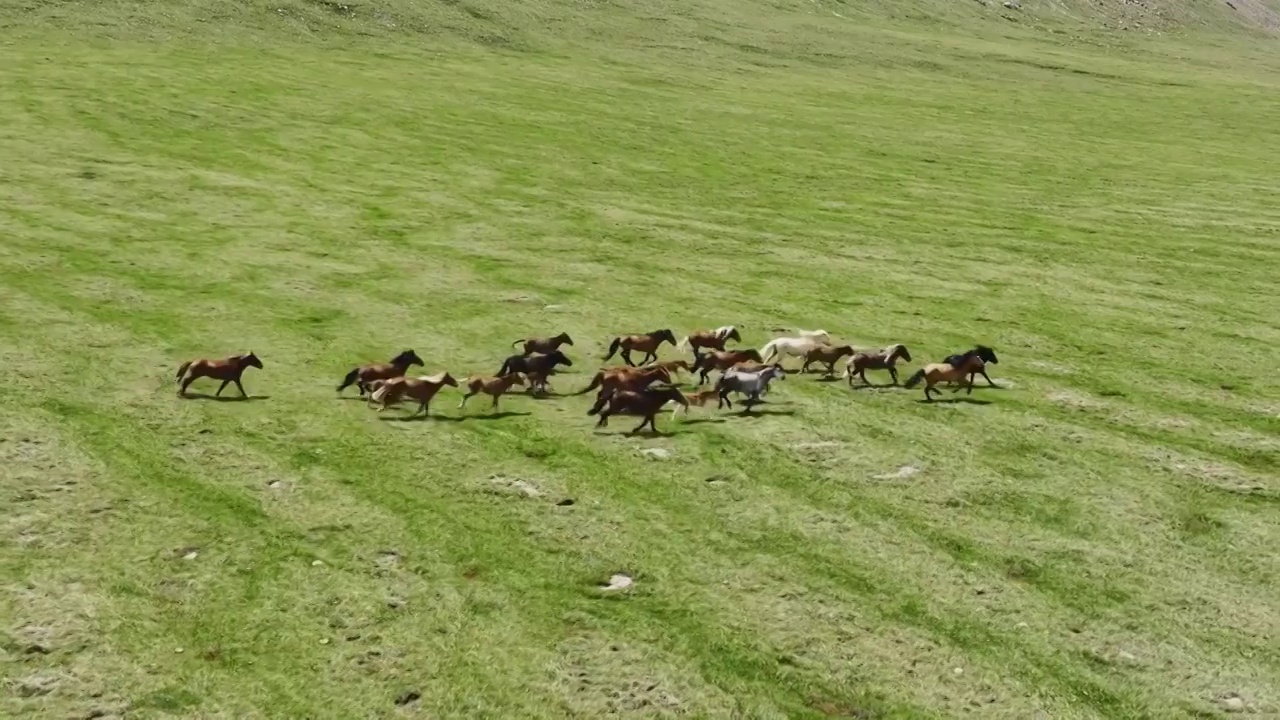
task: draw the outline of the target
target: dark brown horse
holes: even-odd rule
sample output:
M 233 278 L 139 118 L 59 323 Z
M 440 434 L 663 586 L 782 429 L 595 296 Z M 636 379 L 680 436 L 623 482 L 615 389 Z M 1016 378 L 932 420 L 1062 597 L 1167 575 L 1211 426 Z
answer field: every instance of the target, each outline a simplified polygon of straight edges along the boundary
M 588 415 L 599 414 L 599 420 L 596 427 L 606 427 L 609 416 L 620 414 L 639 416 L 644 418 L 640 425 L 633 429 L 629 434 L 639 433 L 647 424 L 656 433 L 658 432 L 654 420 L 666 403 L 673 401 L 684 407 L 687 414 L 688 401 L 678 388 L 672 386 L 649 387 L 640 391 L 625 390 L 614 393 L 603 403 L 599 403 L 588 411 Z
M 725 345 L 728 340 L 741 342 L 741 338 L 735 326 L 725 326 L 714 330 L 701 330 L 693 332 L 681 341 L 677 347 L 681 350 L 690 350 L 697 353 L 699 349 L 711 349 L 719 351 L 725 350 Z
M 852 387 L 854 375 L 860 377 L 865 384 L 870 384 L 865 375 L 865 370 L 874 369 L 888 370 L 894 385 L 898 385 L 898 374 L 895 366 L 898 358 L 910 363 L 912 357 L 904 344 L 895 344 L 877 352 L 865 352 L 861 351 L 854 354 L 846 364 L 845 376 Z
M 248 367 L 263 368 L 261 362 L 252 351 L 244 354 L 234 355 L 224 359 L 209 359 L 201 358 L 185 362 L 179 367 L 176 377 L 181 383 L 178 395 L 183 396 L 192 382 L 198 378 L 205 377 L 223 381 L 214 395 L 218 397 L 229 383 L 234 383 L 243 397 L 248 397 L 241 383 L 242 374 Z
M 699 386 L 707 382 L 709 373 L 713 370 L 724 371 L 739 363 L 751 361 L 759 363 L 763 361 L 759 352 L 754 349 L 746 349 L 730 351 L 714 351 L 704 354 L 695 353 L 695 360 L 691 372 L 700 374 L 700 378 L 697 384 Z
M 553 337 L 542 337 L 522 339 L 514 342 L 512 346 L 523 344 L 523 354 L 528 355 L 533 353 L 548 354 L 559 349 L 562 344 L 571 346 L 574 344 L 570 336 L 565 331 Z
M 662 329 L 645 334 L 631 335 L 615 337 L 611 342 L 608 354 L 602 359 L 609 360 L 620 350 L 622 359 L 629 365 L 633 366 L 637 364 L 631 360 L 631 351 L 643 351 L 645 355 L 640 364 L 657 359 L 657 351 L 663 342 L 669 342 L 674 346 L 678 344 L 671 329 Z
M 607 397 L 618 389 L 639 390 L 655 382 L 671 383 L 671 372 L 663 367 L 642 367 L 636 368 L 625 367 L 603 369 L 596 374 L 589 385 L 575 394 L 584 394 L 599 387 L 598 400 Z
M 801 373 L 807 372 L 810 365 L 815 362 L 821 362 L 827 364 L 826 375 L 834 375 L 834 364 L 845 355 L 854 355 L 854 349 L 850 345 L 835 346 L 823 344 L 807 350 L 804 356 L 804 363 L 801 369 Z
M 508 357 L 503 363 L 496 375 L 500 377 L 514 373 L 524 373 L 529 379 L 529 389 L 536 391 L 545 391 L 546 379 L 558 365 L 573 366 L 572 361 L 559 349 L 546 354 L 514 355 Z
M 974 377 L 977 373 L 982 372 L 985 362 L 998 363 L 995 353 L 990 347 L 978 346 L 963 354 L 949 356 L 947 362 L 927 365 L 909 378 L 903 385 L 907 388 L 915 387 L 923 380 L 926 384 L 924 392 L 927 401 L 932 401 L 933 386 L 945 382 L 962 382 L 968 375 L 967 394 L 972 394 Z M 960 384 L 952 392 L 957 392 L 967 386 Z
M 413 413 L 415 417 L 418 413 L 427 414 L 429 403 L 442 387 L 446 385 L 458 387 L 457 381 L 446 371 L 433 376 L 409 377 L 399 377 L 386 380 L 371 396 L 372 401 L 382 403 L 379 412 L 385 411 L 391 405 L 396 404 L 406 398 L 419 402 L 419 408 Z
M 356 384 L 362 397 L 369 389 L 369 383 L 375 380 L 385 380 L 403 376 L 410 366 L 424 366 L 423 362 L 412 349 L 407 349 L 386 363 L 375 363 L 363 365 L 352 369 L 344 378 L 342 382 L 336 389 L 340 393 L 352 384 Z

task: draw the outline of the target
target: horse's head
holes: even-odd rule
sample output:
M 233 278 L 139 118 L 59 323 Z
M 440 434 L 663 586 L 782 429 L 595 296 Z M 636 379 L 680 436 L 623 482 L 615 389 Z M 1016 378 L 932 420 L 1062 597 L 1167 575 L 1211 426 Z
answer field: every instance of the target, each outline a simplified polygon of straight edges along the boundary
M 898 357 L 902 358 L 905 362 L 911 362 L 912 360 L 911 356 L 906 346 L 902 344 L 896 344 L 892 346 L 891 345 L 889 357 L 891 359 Z
M 447 385 L 457 387 L 458 385 L 457 380 L 446 371 L 434 377 L 434 382 L 441 385 Z
M 977 345 L 972 352 L 976 354 L 982 361 L 993 364 L 998 364 L 998 360 L 993 349 L 983 345 Z
M 837 359 L 845 356 L 854 354 L 854 348 L 850 345 L 842 345 L 834 348 L 836 354 L 834 355 Z
M 240 356 L 240 367 L 254 367 L 259 369 L 263 368 L 261 361 L 252 351 L 250 351 Z
M 416 365 L 419 366 L 424 366 L 424 362 L 416 353 L 413 349 L 409 349 L 402 352 L 392 359 L 391 364 L 399 366 L 408 367 Z
M 772 363 L 763 373 L 770 379 L 777 378 L 775 379 L 785 380 L 787 376 L 783 366 L 779 363 Z
M 665 367 L 656 367 L 651 374 L 655 379 L 655 381 L 667 383 L 671 383 L 671 372 Z
M 562 332 L 553 339 L 554 340 L 561 344 L 565 344 L 573 346 L 574 344 L 571 338 L 567 332 Z
M 551 367 L 558 365 L 573 366 L 572 362 L 563 352 L 556 350 L 548 356 L 551 358 Z
M 648 392 L 657 399 L 664 401 L 674 401 L 681 405 L 688 407 L 689 403 L 688 399 L 679 388 L 673 385 L 666 384 L 651 386 Z
M 763 359 L 759 351 L 755 349 L 748 349 L 741 352 L 741 356 L 758 363 L 762 363 Z
M 672 330 L 670 329 L 663 329 L 654 332 L 652 335 L 658 339 L 658 343 L 667 342 L 674 346 L 677 346 L 677 341 Z

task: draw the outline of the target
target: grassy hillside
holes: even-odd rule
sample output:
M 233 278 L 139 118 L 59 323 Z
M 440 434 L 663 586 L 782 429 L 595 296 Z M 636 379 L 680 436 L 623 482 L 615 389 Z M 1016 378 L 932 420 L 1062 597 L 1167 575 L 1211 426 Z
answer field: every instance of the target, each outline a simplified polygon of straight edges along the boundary
M 1267 25 L 1212 3 L 1169 4 L 1159 34 L 1114 30 L 1120 10 L 1071 5 L 764 3 L 280 3 L 0 3 L 0 496 L 7 505 L 0 542 L 0 715 L 18 717 L 603 717 L 1187 717 L 1280 712 L 1278 469 L 1277 289 L 1280 78 Z M 984 342 L 999 351 L 998 387 L 925 405 L 920 393 L 788 377 L 756 418 L 696 408 L 686 420 L 659 419 L 666 436 L 625 438 L 631 418 L 594 432 L 585 397 L 508 398 L 496 417 L 446 391 L 426 421 L 404 422 L 332 392 L 349 367 L 414 347 L 432 372 L 493 373 L 516 338 L 568 330 L 576 366 L 553 381 L 562 392 L 583 386 L 613 335 L 671 326 L 678 334 L 732 322 L 756 348 L 781 329 L 822 328 L 863 347 L 906 342 L 919 365 Z M 184 359 L 253 349 L 265 363 L 247 374 L 248 403 L 176 398 L 172 372 Z M 620 571 L 636 582 L 623 592 L 598 587 Z

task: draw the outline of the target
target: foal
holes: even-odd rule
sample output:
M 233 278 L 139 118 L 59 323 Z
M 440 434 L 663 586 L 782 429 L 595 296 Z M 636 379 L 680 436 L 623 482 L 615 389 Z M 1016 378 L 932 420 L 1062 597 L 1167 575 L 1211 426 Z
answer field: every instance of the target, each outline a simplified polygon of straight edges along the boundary
M 410 349 L 402 352 L 387 363 L 376 363 L 368 364 L 354 368 L 347 374 L 337 389 L 339 393 L 352 384 L 356 384 L 362 397 L 369 389 L 369 383 L 375 380 L 385 380 L 403 376 L 410 366 L 424 366 L 423 361 L 416 354 L 414 350 Z
M 680 350 L 691 350 L 696 353 L 700 349 L 710 348 L 719 351 L 725 350 L 725 345 L 728 340 L 741 342 L 741 338 L 735 326 L 724 326 L 713 330 L 702 330 L 693 332 L 682 340 L 676 348 Z
M 637 365 L 631 359 L 631 351 L 641 351 L 645 354 L 640 364 L 657 359 L 657 349 L 665 342 L 670 342 L 671 345 L 676 346 L 677 342 L 672 331 L 668 329 L 661 329 L 645 334 L 631 335 L 615 337 L 611 342 L 608 354 L 602 359 L 609 360 L 620 350 L 622 359 L 629 365 L 633 366 Z
M 865 371 L 869 369 L 877 369 L 888 370 L 894 385 L 898 385 L 898 375 L 895 365 L 899 358 L 907 362 L 911 362 L 911 355 L 904 344 L 895 344 L 877 352 L 856 352 L 845 365 L 845 376 L 848 380 L 848 384 L 852 387 L 854 375 L 860 376 L 864 384 L 871 385 L 865 376 Z
M 234 355 L 224 359 L 209 359 L 201 358 L 182 363 L 177 372 L 176 379 L 182 381 L 177 395 L 185 396 L 188 387 L 196 379 L 205 377 L 223 381 L 215 394 L 217 398 L 229 383 L 234 383 L 243 397 L 248 397 L 240 381 L 243 372 L 250 367 L 262 369 L 262 363 L 252 351 L 241 355 Z
M 667 403 L 673 401 L 684 407 L 687 415 L 688 401 L 678 388 L 671 386 L 654 387 L 639 391 L 620 391 L 612 395 L 604 403 L 600 403 L 588 411 L 588 415 L 599 413 L 599 420 L 596 427 L 607 426 L 608 417 L 616 414 L 639 415 L 645 417 L 640 425 L 633 429 L 629 434 L 639 433 L 647 424 L 656 433 L 655 417 Z
M 974 376 L 983 370 L 985 362 L 998 363 L 994 351 L 984 346 L 978 346 L 964 354 L 949 356 L 948 362 L 929 364 L 911 376 L 903 385 L 908 389 L 916 386 L 923 380 L 926 384 L 924 391 L 927 402 L 932 400 L 933 385 L 945 382 L 962 382 L 968 375 L 967 394 L 972 394 Z M 956 387 L 953 394 L 966 386 L 962 384 Z
M 534 353 L 548 354 L 558 350 L 561 345 L 574 345 L 573 341 L 567 333 L 563 332 L 553 337 L 544 337 L 530 338 L 518 340 L 511 344 L 515 346 L 523 343 L 523 354 L 528 355 Z
M 491 411 L 497 411 L 500 396 L 513 385 L 526 385 L 520 373 L 512 373 L 505 376 L 497 377 L 474 375 L 465 380 L 468 391 L 464 396 L 459 406 L 460 411 L 464 407 L 469 398 L 482 392 L 492 397 Z
M 382 403 L 378 413 L 387 410 L 390 405 L 396 404 L 406 397 L 418 401 L 419 407 L 410 417 L 416 416 L 419 412 L 427 416 L 429 403 L 434 396 L 445 385 L 457 387 L 459 383 L 446 371 L 432 376 L 410 377 L 399 377 L 386 380 L 371 396 L 371 400 Z
M 827 367 L 826 375 L 834 374 L 834 365 L 842 357 L 854 354 L 854 349 L 850 345 L 834 346 L 823 344 L 812 348 L 804 354 L 804 363 L 801 369 L 801 373 L 806 373 L 810 365 L 815 361 L 826 363 Z
M 713 370 L 725 371 L 740 363 L 749 361 L 764 362 L 759 352 L 753 349 L 730 351 L 714 351 L 704 354 L 695 353 L 695 360 L 690 373 L 700 373 L 700 378 L 697 384 L 699 386 L 707 382 L 709 373 Z

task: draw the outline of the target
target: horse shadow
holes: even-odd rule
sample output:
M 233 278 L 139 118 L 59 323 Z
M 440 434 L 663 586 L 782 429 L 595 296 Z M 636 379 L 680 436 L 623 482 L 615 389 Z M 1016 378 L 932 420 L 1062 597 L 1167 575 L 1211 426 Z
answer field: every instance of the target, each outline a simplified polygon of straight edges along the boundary
M 703 424 L 717 424 L 726 422 L 725 418 L 715 417 L 709 417 L 707 418 L 698 418 L 683 420 L 680 423 L 686 425 Z
M 915 401 L 919 404 L 959 404 L 982 405 L 991 405 L 992 401 L 969 397 L 956 397 L 954 398 L 947 398 L 931 400 L 922 399 Z
M 901 390 L 905 389 L 901 384 L 885 383 L 878 384 L 870 383 L 857 384 L 852 386 L 852 391 L 869 390 L 884 391 L 897 390 Z
M 742 417 L 747 418 L 754 417 L 777 416 L 794 416 L 796 411 L 790 410 L 775 410 L 765 409 L 761 410 L 753 408 L 749 410 L 742 410 L 735 413 L 737 417 Z
M 837 382 L 843 379 L 836 375 L 828 375 L 824 374 L 816 379 L 815 382 L 824 383 L 828 383 Z
M 512 417 L 520 417 L 533 415 L 529 412 L 505 411 L 498 411 L 500 412 L 468 414 L 453 416 L 439 416 L 437 419 L 448 422 L 484 421 L 499 420 Z
M 184 399 L 191 400 L 204 400 L 218 402 L 253 402 L 271 399 L 269 395 L 251 395 L 247 396 L 233 395 L 227 395 L 219 396 L 200 393 L 193 393 L 189 392 L 180 396 Z

